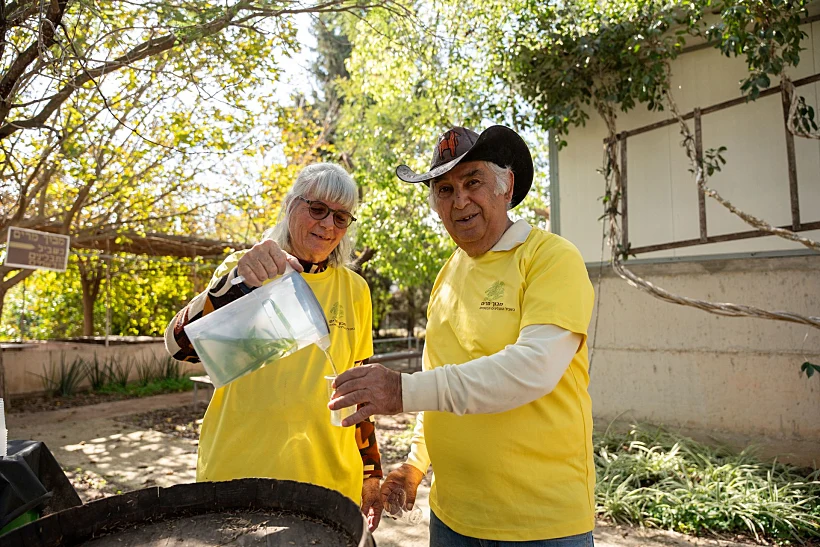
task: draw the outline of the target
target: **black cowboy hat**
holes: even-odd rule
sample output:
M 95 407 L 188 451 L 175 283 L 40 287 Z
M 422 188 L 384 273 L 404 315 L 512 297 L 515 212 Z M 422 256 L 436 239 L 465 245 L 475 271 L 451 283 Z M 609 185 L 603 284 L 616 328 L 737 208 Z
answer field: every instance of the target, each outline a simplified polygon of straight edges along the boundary
M 400 165 L 396 170 L 397 176 L 403 181 L 413 183 L 423 182 L 429 187 L 429 181 L 448 172 L 461 162 L 478 161 L 489 161 L 503 167 L 510 167 L 514 174 L 514 187 L 511 203 L 512 208 L 520 203 L 531 188 L 534 170 L 531 154 L 524 140 L 512 129 L 499 125 L 494 125 L 483 131 L 480 135 L 471 130 L 461 127 L 454 127 L 441 135 L 435 148 L 429 171 L 425 173 L 416 173 L 406 165 Z

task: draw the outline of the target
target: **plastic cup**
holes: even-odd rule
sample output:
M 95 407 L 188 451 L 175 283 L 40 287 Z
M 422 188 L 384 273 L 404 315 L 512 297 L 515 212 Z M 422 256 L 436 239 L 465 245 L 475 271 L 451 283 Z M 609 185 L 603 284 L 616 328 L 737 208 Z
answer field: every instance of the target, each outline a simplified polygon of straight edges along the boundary
M 342 425 L 342 420 L 347 417 L 352 415 L 356 410 L 356 406 L 349 406 L 351 407 L 346 407 L 340 410 L 330 410 L 330 419 L 331 425 L 341 427 Z M 334 375 L 329 375 L 324 377 L 326 381 L 326 387 L 328 399 L 329 401 L 331 399 L 334 391 L 332 385 L 337 376 Z
M 399 508 L 396 513 L 391 513 L 385 508 L 383 512 L 383 516 L 408 525 L 416 525 L 422 522 L 423 518 L 423 513 L 420 507 L 416 506 L 410 511 Z
M 423 513 L 420 507 L 416 505 L 410 510 L 405 509 L 406 499 L 406 491 L 402 490 L 392 492 L 388 498 L 388 502 L 383 509 L 383 516 L 408 525 L 416 525 L 422 522 L 423 518 Z

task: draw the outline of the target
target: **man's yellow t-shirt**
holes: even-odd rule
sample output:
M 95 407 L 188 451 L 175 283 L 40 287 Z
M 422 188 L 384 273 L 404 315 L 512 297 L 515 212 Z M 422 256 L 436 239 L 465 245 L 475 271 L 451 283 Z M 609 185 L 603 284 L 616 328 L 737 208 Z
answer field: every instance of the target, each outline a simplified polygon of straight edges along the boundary
M 583 342 L 554 391 L 532 402 L 506 412 L 458 416 L 443 412 L 424 411 L 424 436 L 435 475 L 429 500 L 433 512 L 450 528 L 463 535 L 491 540 L 526 541 L 563 537 L 588 532 L 594 528 L 594 491 L 595 475 L 591 440 L 592 426 L 586 335 L 593 305 L 593 290 L 581 255 L 569 241 L 534 227 L 524 243 L 508 251 L 491 251 L 472 259 L 459 248 L 438 274 L 429 302 L 425 369 L 463 363 L 495 353 L 516 342 L 521 329 L 530 325 L 553 324 L 583 336 Z
M 313 345 L 244 376 L 215 391 L 204 418 L 200 438 L 197 467 L 197 481 L 217 481 L 251 477 L 272 478 L 312 483 L 339 491 L 359 504 L 363 479 L 362 458 L 355 439 L 355 428 L 331 426 L 325 377 L 333 373 L 330 363 L 320 349 Z M 373 354 L 371 318 L 372 310 L 369 290 L 366 283 L 360 276 L 345 268 L 330 267 L 323 272 L 303 275 L 322 307 L 328 320 L 331 340 L 330 350 L 339 374 Z M 219 279 L 234 267 L 242 253 L 237 253 L 226 260 L 214 274 L 214 279 Z

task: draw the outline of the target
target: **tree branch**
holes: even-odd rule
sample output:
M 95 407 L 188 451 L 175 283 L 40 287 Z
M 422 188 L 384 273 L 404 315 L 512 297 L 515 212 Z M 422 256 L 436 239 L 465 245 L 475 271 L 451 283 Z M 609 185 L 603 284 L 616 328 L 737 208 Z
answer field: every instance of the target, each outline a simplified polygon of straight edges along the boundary
M 44 49 L 51 47 L 56 41 L 54 36 L 57 26 L 61 21 L 69 0 L 50 0 L 48 9 L 45 19 L 41 22 L 38 39 L 34 42 L 15 59 L 0 82 L 0 124 L 4 123 L 9 113 L 12 91 L 29 66 L 39 58 Z
M 27 119 L 10 121 L 0 126 L 0 139 L 4 139 L 15 132 L 27 128 L 40 127 L 75 91 L 96 78 L 108 73 L 113 72 L 141 60 L 169 50 L 177 45 L 184 45 L 219 32 L 228 26 L 239 11 L 247 6 L 247 1 L 242 1 L 226 10 L 222 15 L 207 23 L 187 30 L 186 35 L 181 37 L 171 34 L 147 40 L 133 48 L 125 54 L 111 61 L 105 62 L 91 69 L 85 69 L 74 75 L 45 105 L 37 114 Z M 4 122 L 6 117 L 0 109 L 0 123 Z M 67 0 L 58 0 L 64 5 Z M 0 82 L 0 93 L 4 91 Z M 1 93 L 0 98 L 7 100 Z M 8 109 L 7 103 L 4 108 Z

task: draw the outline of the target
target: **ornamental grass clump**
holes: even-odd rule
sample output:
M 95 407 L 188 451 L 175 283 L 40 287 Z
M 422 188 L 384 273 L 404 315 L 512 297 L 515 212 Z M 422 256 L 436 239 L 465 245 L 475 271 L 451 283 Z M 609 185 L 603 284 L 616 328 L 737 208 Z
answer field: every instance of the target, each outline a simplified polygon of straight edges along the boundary
M 595 438 L 595 462 L 597 474 L 596 498 L 598 515 L 618 522 L 672 530 L 693 535 L 714 535 L 741 534 L 751 536 L 757 540 L 771 539 L 801 543 L 809 539 L 820 538 L 820 470 L 804 470 L 777 463 L 765 463 L 755 458 L 753 450 L 747 449 L 737 455 L 725 449 L 706 446 L 685 437 L 649 427 L 634 426 L 627 433 L 607 432 Z

